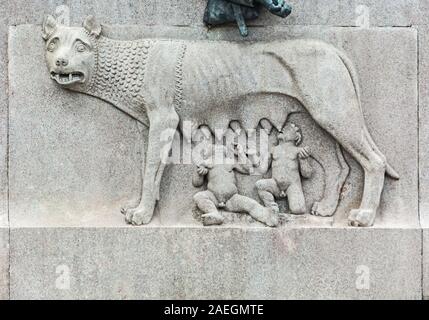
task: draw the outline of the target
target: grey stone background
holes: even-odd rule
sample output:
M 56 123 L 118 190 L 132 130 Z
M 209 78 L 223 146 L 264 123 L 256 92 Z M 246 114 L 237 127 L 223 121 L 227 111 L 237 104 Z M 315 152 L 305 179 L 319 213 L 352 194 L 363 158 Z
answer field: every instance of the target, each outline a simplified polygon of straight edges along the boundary
M 429 295 L 429 225 L 429 159 L 426 155 L 429 136 L 426 119 L 429 115 L 429 0 L 368 0 L 354 1 L 300 0 L 290 1 L 295 11 L 289 19 L 282 20 L 266 14 L 251 27 L 252 38 L 257 39 L 312 34 L 347 48 L 352 41 L 360 42 L 361 53 L 351 44 L 348 51 L 356 62 L 366 90 L 368 102 L 383 101 L 383 105 L 401 114 L 400 121 L 379 125 L 389 109 L 365 108 L 370 128 L 404 178 L 397 187 L 388 185 L 386 195 L 403 194 L 402 204 L 392 203 L 391 220 L 382 219 L 381 227 L 365 230 L 336 229 L 292 230 L 223 230 L 219 232 L 196 229 L 188 234 L 179 229 L 114 227 L 123 223 L 119 215 L 112 215 L 109 211 L 138 189 L 138 173 L 136 164 L 141 147 L 136 143 L 143 130 L 120 112 L 93 98 L 77 98 L 89 107 L 74 111 L 76 95 L 50 90 L 40 58 L 40 39 L 36 41 L 43 16 L 63 4 L 70 6 L 71 22 L 79 25 L 84 16 L 92 14 L 107 25 L 138 24 L 128 36 L 151 35 L 198 38 L 238 38 L 235 26 L 208 31 L 201 23 L 205 0 L 31 1 L 1 1 L 0 14 L 0 298 L 192 298 L 260 298 L 269 297 L 284 298 L 421 298 Z M 355 269 L 358 264 L 368 265 L 373 272 L 371 291 L 356 290 Z M 58 276 L 56 266 L 69 265 L 73 275 L 70 290 L 58 290 L 54 284 Z M 91 178 L 92 183 L 83 188 L 78 179 L 71 182 L 74 190 L 81 188 L 80 194 L 68 195 L 70 183 L 53 179 L 64 173 L 58 164 L 62 164 L 66 174 Z M 370 16 L 370 29 L 355 29 L 358 5 L 367 5 Z M 7 141 L 29 141 L 33 134 L 45 131 L 41 145 L 15 145 Z M 21 105 L 34 86 L 46 100 L 44 104 L 36 98 L 33 105 Z M 289 248 L 274 261 L 269 252 L 279 242 Z M 43 146 L 49 146 L 35 163 L 25 157 Z M 209 256 L 189 269 L 185 263 L 199 258 L 204 247 Z M 29 178 L 44 182 L 31 191 L 24 185 Z M 162 257 L 157 246 L 148 246 L 147 241 L 156 242 L 170 254 Z M 51 180 L 43 178 L 42 167 L 52 167 Z M 77 149 L 86 161 L 72 166 Z M 171 268 L 163 274 L 153 266 L 163 263 Z M 234 276 L 243 275 L 234 288 L 229 284 Z M 223 271 L 239 265 L 241 269 L 225 275 Z M 106 31 L 113 35 L 124 34 L 109 26 Z M 168 173 L 177 179 L 181 173 L 179 168 Z M 97 199 L 111 199 L 111 203 L 97 205 Z M 227 256 L 236 250 L 247 253 L 236 257 Z M 78 212 L 88 213 L 84 226 Z M 43 213 L 56 211 L 58 215 L 44 218 Z M 28 67 L 33 58 L 35 63 L 34 74 Z M 100 167 L 93 170 L 97 160 L 105 160 Z M 244 244 L 230 242 L 231 234 Z M 119 170 L 117 160 L 128 159 Z M 55 194 L 55 202 L 47 196 L 47 190 Z M 105 153 L 93 153 L 95 147 L 103 148 Z M 371 82 L 370 71 L 377 75 L 377 81 Z M 33 201 L 42 195 L 47 202 Z M 31 111 L 43 112 L 31 118 Z M 196 240 L 202 247 L 192 249 Z M 16 58 L 9 62 L 8 51 Z M 111 180 L 107 177 L 121 177 L 125 179 Z M 8 28 L 24 24 L 30 25 L 25 27 Z M 174 201 L 165 207 L 178 206 Z M 20 80 L 13 77 L 18 75 L 26 76 Z M 60 118 L 63 122 L 46 121 Z M 16 39 L 28 39 L 24 44 Z M 330 272 L 320 274 L 321 268 Z

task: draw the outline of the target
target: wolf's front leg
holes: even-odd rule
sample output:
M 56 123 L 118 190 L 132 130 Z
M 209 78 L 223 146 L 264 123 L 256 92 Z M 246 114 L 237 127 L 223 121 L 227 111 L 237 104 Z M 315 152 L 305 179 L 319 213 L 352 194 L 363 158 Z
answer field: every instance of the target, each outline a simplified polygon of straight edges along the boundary
M 153 111 L 149 115 L 150 125 L 148 147 L 146 155 L 146 159 L 143 184 L 142 189 L 141 201 L 138 207 L 133 209 L 127 209 L 125 212 L 125 218 L 128 223 L 136 225 L 148 224 L 152 219 L 156 203 L 159 197 L 159 185 L 165 166 L 174 138 L 174 134 L 179 122 L 179 118 L 174 110 L 170 109 L 161 113 L 159 110 Z

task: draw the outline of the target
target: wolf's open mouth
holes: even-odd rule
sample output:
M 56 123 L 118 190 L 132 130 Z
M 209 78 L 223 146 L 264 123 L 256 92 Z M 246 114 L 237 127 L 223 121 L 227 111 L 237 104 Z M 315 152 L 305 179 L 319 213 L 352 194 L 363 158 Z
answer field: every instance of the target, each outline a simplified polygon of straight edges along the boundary
M 69 73 L 59 73 L 51 72 L 51 78 L 57 81 L 57 83 L 61 84 L 62 85 L 68 85 L 79 82 L 81 83 L 84 81 L 84 77 L 83 73 L 79 72 Z

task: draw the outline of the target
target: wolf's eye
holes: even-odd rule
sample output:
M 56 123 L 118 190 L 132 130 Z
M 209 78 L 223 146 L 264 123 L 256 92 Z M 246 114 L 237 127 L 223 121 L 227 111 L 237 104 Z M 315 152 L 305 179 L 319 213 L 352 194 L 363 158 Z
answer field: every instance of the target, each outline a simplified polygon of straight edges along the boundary
M 48 51 L 52 52 L 56 49 L 57 45 L 57 41 L 55 40 L 54 40 L 50 42 L 47 49 Z
M 76 47 L 76 51 L 80 53 L 84 52 L 85 50 L 86 52 L 86 48 L 85 44 L 84 44 L 80 42 L 78 43 L 77 43 Z

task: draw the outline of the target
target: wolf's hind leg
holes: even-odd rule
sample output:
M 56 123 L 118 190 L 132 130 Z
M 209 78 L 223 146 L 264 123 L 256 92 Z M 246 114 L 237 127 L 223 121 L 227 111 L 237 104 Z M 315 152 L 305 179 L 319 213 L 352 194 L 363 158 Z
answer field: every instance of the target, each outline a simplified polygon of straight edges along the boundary
M 316 216 L 328 217 L 333 216 L 338 206 L 342 189 L 350 171 L 350 169 L 344 157 L 343 153 L 339 144 L 336 144 L 336 154 L 327 153 L 323 155 L 323 159 L 318 159 L 325 171 L 325 182 L 324 195 L 321 201 L 315 202 L 310 213 Z

